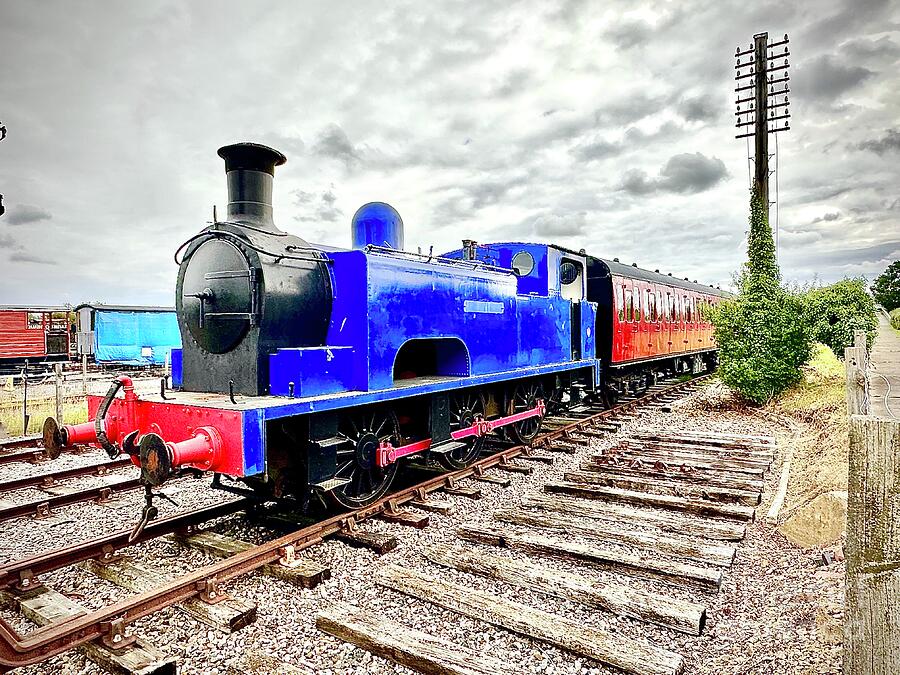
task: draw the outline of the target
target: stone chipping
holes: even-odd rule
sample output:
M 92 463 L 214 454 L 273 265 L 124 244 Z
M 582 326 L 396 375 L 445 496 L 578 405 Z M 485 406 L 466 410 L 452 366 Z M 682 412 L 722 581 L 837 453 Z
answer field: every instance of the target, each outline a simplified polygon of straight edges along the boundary
M 573 455 L 556 452 L 553 466 L 534 463 L 531 476 L 502 473 L 512 482 L 508 488 L 480 482 L 481 500 L 433 494 L 454 504 L 451 516 L 430 513 L 431 525 L 421 530 L 376 520 L 364 522 L 361 528 L 395 534 L 399 547 L 382 556 L 329 539 L 301 555 L 331 566 L 332 578 L 310 590 L 254 572 L 227 585 L 229 594 L 258 603 L 257 622 L 227 636 L 173 608 L 138 621 L 131 629 L 178 661 L 180 674 L 245 672 L 243 655 L 259 655 L 260 672 L 275 672 L 268 656 L 297 667 L 300 671 L 347 675 L 413 672 L 316 630 L 315 613 L 337 601 L 352 603 L 396 621 L 518 665 L 523 673 L 583 675 L 615 672 L 595 662 L 380 587 L 374 582 L 380 565 L 388 562 L 410 567 L 463 586 L 522 602 L 579 622 L 652 643 L 684 655 L 686 673 L 780 673 L 802 675 L 840 672 L 840 623 L 843 583 L 842 562 L 821 567 L 821 552 L 796 549 L 762 518 L 777 484 L 780 457 L 768 475 L 766 494 L 718 594 L 707 593 L 574 562 L 531 557 L 532 561 L 601 581 L 608 580 L 707 604 L 709 617 L 703 634 L 698 637 L 588 608 L 576 603 L 436 566 L 419 554 L 430 543 L 458 543 L 454 527 L 460 523 L 494 524 L 493 510 L 517 506 L 522 496 L 536 491 L 630 431 L 644 430 L 770 434 L 785 434 L 775 423 L 720 404 L 721 393 L 713 387 L 674 404 L 670 413 L 644 408 L 616 434 L 596 439 Z M 133 525 L 142 500 L 139 491 L 119 496 L 111 505 L 70 506 L 48 521 L 0 523 L 0 563 Z M 126 592 L 77 568 L 56 572 L 45 579 L 51 587 L 93 609 L 123 596 Z M 125 551 L 138 561 L 177 575 L 214 560 L 205 554 L 161 539 Z M 164 515 L 213 503 L 229 497 L 206 487 L 207 481 L 185 481 L 166 489 L 179 503 L 178 509 L 160 501 Z M 103 671 L 76 651 L 18 671 L 24 673 L 98 673 Z M 277 532 L 237 516 L 217 521 L 215 531 L 250 541 L 263 541 Z M 498 556 L 523 557 L 524 552 L 466 544 Z M 31 624 L 4 608 L 0 615 L 21 629 Z M 0 480 L 11 471 L 6 466 Z

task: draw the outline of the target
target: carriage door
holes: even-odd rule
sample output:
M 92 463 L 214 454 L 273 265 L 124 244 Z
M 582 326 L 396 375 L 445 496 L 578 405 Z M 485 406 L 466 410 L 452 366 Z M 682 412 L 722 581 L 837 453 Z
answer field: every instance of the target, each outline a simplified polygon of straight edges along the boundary
M 570 315 L 571 341 L 571 360 L 576 361 L 581 360 L 583 351 L 582 338 L 581 306 L 585 294 L 584 286 L 585 282 L 582 264 L 564 258 L 559 267 L 560 293 L 563 298 L 570 301 L 571 305 Z

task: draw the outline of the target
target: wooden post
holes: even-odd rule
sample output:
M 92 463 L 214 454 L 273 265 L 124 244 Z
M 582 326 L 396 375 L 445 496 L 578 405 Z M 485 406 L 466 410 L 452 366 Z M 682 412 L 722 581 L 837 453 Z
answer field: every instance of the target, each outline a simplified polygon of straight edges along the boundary
M 868 413 L 866 402 L 864 361 L 865 357 L 865 352 L 855 347 L 846 347 L 845 352 L 846 392 L 848 415 L 864 415 Z
M 846 585 L 843 672 L 847 675 L 886 675 L 900 672 L 900 421 L 854 415 L 850 422 L 847 535 L 846 540 Z
M 28 359 L 25 359 L 22 373 L 23 385 L 23 403 L 22 414 L 23 426 L 22 435 L 26 436 L 28 433 L 29 418 L 28 409 L 28 371 L 29 363 Z
M 754 180 L 757 186 L 762 204 L 768 218 L 769 206 L 769 191 L 768 186 L 769 176 L 768 133 L 768 96 L 769 88 L 767 79 L 768 49 L 768 36 L 766 32 L 754 35 L 754 67 L 756 75 L 753 79 L 755 84 L 754 96 L 755 100 L 755 173 Z
M 59 424 L 63 423 L 62 387 L 62 363 L 56 363 L 54 367 L 55 373 L 55 405 L 56 419 Z
M 83 394 L 86 395 L 87 393 L 87 355 L 85 352 L 82 356 L 82 386 Z

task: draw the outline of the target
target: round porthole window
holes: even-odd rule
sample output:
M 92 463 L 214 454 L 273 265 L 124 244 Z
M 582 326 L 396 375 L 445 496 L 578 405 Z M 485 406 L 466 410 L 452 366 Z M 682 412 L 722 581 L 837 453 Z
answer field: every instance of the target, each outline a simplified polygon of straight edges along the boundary
M 523 250 L 515 255 L 512 260 L 512 269 L 517 276 L 527 276 L 533 271 L 534 265 L 534 260 L 531 254 Z

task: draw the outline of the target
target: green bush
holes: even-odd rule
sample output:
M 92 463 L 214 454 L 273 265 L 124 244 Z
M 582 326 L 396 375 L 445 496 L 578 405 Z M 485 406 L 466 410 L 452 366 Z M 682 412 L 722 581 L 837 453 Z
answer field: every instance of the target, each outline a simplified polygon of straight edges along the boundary
M 748 239 L 748 259 L 740 278 L 740 295 L 719 304 L 712 315 L 719 352 L 719 373 L 722 381 L 752 402 L 762 404 L 801 379 L 801 366 L 810 359 L 812 347 L 810 332 L 803 319 L 804 309 L 801 297 L 782 288 L 772 235 L 767 216 L 755 187 L 751 199 L 750 232 Z
M 900 331 L 900 308 L 896 308 L 890 312 L 890 322 L 892 327 Z
M 884 307 L 890 312 L 895 309 L 900 308 L 900 260 L 892 262 L 882 274 L 877 277 L 873 283 L 871 289 L 876 301 Z
M 871 346 L 876 335 L 878 322 L 873 298 L 866 291 L 866 283 L 864 279 L 845 279 L 832 285 L 810 290 L 805 297 L 804 319 L 811 331 L 813 339 L 828 346 L 839 358 L 843 358 L 845 348 L 853 345 L 853 330 L 862 329 L 867 332 L 867 345 Z

